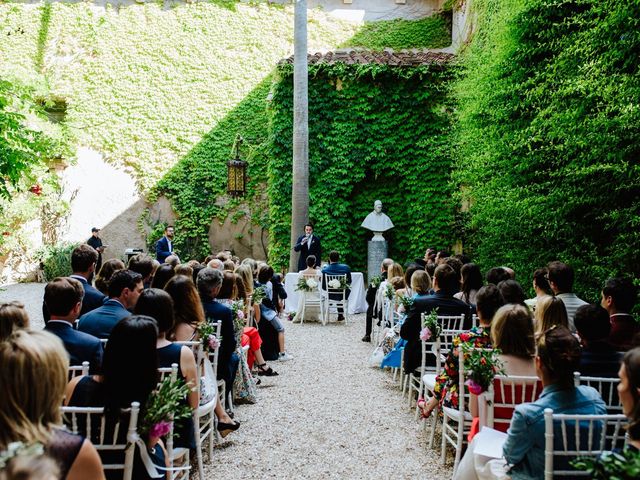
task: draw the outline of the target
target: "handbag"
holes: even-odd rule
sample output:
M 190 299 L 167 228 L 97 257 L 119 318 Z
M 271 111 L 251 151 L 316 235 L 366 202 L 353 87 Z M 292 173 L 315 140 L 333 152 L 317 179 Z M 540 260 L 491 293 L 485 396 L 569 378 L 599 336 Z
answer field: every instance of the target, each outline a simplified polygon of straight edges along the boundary
M 200 397 L 199 404 L 204 405 L 212 401 L 218 393 L 216 376 L 213 370 L 212 364 L 208 358 L 204 358 L 203 367 L 203 374 L 200 378 Z

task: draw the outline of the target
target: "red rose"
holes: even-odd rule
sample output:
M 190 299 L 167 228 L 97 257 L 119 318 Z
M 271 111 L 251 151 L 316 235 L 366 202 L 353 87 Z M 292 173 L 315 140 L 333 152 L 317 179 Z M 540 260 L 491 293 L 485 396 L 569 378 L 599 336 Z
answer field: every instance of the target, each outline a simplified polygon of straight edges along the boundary
M 34 194 L 39 196 L 42 192 L 42 187 L 38 184 L 36 184 L 31 187 L 30 187 L 29 191 Z

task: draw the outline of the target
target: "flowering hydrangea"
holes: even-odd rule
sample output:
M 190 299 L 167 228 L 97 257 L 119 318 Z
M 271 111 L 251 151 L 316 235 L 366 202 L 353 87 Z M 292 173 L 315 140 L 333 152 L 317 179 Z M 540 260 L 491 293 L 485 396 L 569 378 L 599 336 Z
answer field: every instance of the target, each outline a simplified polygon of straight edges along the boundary
M 420 333 L 420 339 L 423 341 L 427 341 L 432 337 L 432 333 L 430 329 L 427 327 L 426 327 L 422 329 Z
M 317 288 L 318 284 L 316 280 L 312 278 L 308 278 L 306 281 L 307 286 L 312 289 L 313 289 Z
M 328 284 L 331 289 L 339 289 L 340 287 L 340 282 L 338 279 L 334 279 L 330 281 L 329 280 Z
M 211 350 L 215 350 L 220 347 L 220 342 L 218 338 L 214 335 L 209 335 L 208 340 L 208 344 Z

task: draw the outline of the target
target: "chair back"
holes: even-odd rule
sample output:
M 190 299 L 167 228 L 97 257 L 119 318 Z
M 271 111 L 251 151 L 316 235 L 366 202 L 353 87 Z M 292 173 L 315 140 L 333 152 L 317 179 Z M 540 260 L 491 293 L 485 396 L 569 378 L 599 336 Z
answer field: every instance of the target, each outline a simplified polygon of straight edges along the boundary
M 334 295 L 332 301 L 342 301 L 346 300 L 346 288 L 334 288 L 330 287 L 330 283 L 334 280 L 342 281 L 343 279 L 346 283 L 347 275 L 345 274 L 335 274 L 337 275 L 329 274 L 323 274 L 324 278 L 322 282 L 322 288 L 324 288 L 328 294 Z M 338 298 L 337 296 L 341 296 L 343 298 Z
M 440 334 L 439 338 L 440 342 L 440 352 L 443 359 L 450 351 L 452 349 L 453 341 L 456 337 L 465 332 L 467 330 L 457 329 L 443 329 Z
M 84 361 L 81 365 L 72 365 L 68 367 L 68 379 L 69 381 L 75 377 L 80 376 L 85 376 L 89 375 L 89 369 L 90 365 L 88 361 Z
M 442 316 L 438 315 L 437 320 L 443 331 L 444 330 L 464 330 L 464 324 L 465 314 L 460 315 L 450 316 Z
M 123 410 L 120 416 L 107 420 L 103 407 L 61 407 L 67 425 L 72 433 L 79 434 L 89 439 L 101 455 L 104 470 L 123 470 L 123 480 L 132 480 L 135 451 L 137 447 L 148 475 L 154 478 L 160 478 L 164 475 L 159 473 L 149 458 L 145 446 L 138 433 L 138 421 L 140 406 L 139 402 L 133 402 L 130 409 Z M 121 452 L 123 461 L 110 461 L 120 456 L 106 455 L 113 452 Z
M 620 382 L 619 378 L 593 377 L 583 376 L 578 372 L 574 372 L 574 382 L 575 386 L 584 385 L 589 386 L 597 390 L 600 394 L 607 407 L 607 412 L 610 414 L 623 414 L 622 405 L 619 398 L 617 390 L 617 386 Z
M 535 376 L 516 376 L 496 375 L 487 392 L 480 396 L 480 402 L 486 409 L 486 425 L 499 431 L 506 432 L 510 424 L 512 416 L 516 406 L 523 403 L 531 403 L 538 399 L 542 391 L 543 387 L 542 382 Z
M 623 427 L 627 422 L 627 418 L 623 415 L 591 415 L 569 414 L 554 414 L 552 409 L 546 408 L 544 412 L 545 426 L 545 480 L 550 480 L 557 477 L 568 476 L 589 476 L 588 472 L 576 471 L 568 463 L 575 458 L 588 456 L 595 457 L 606 451 L 624 447 L 624 431 Z M 610 438 L 604 432 L 613 432 Z

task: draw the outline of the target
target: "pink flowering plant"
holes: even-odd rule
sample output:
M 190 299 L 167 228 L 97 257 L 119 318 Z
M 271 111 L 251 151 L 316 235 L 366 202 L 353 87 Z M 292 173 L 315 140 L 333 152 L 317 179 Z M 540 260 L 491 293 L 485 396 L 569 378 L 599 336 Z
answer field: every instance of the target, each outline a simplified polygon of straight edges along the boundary
M 185 383 L 183 379 L 172 380 L 168 375 L 160 384 L 158 388 L 150 395 L 146 405 L 141 431 L 147 434 L 149 438 L 153 438 L 157 439 L 166 436 L 171 430 L 174 420 L 186 418 L 191 415 L 191 409 L 184 400 L 191 390 Z
M 198 328 L 198 335 L 203 346 L 204 351 L 208 353 L 213 352 L 219 347 L 222 339 L 217 337 L 215 334 L 216 329 L 214 325 L 208 321 L 204 321 Z
M 243 300 L 239 300 L 231 303 L 231 309 L 233 314 L 234 326 L 234 331 L 237 335 L 241 335 L 246 324 L 246 316 L 244 310 L 245 306 Z
M 435 341 L 439 336 L 441 332 L 441 326 L 438 322 L 437 315 L 437 310 L 434 310 L 424 317 L 423 323 L 423 327 L 420 333 L 420 339 L 423 341 Z
M 499 358 L 501 351 L 498 349 L 476 349 L 471 343 L 460 343 L 460 349 L 462 350 L 465 369 L 466 385 L 471 394 L 478 395 L 487 390 L 497 374 L 504 374 L 504 370 L 503 365 Z

